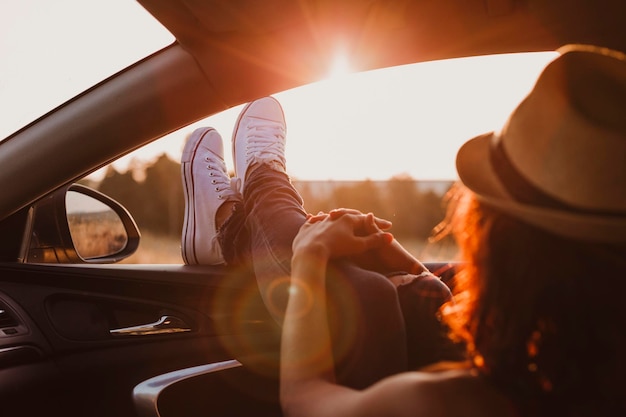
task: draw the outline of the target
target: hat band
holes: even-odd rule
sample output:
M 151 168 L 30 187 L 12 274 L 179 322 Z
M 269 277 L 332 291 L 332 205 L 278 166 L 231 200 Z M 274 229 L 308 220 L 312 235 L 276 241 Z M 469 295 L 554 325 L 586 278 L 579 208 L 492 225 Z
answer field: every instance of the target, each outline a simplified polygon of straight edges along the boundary
M 505 151 L 502 140 L 495 140 L 491 142 L 490 153 L 490 161 L 496 175 L 507 191 L 513 198 L 517 202 L 530 205 L 582 214 L 588 214 L 608 216 L 624 215 L 624 213 L 608 211 L 589 210 L 567 204 L 547 194 L 533 185 L 514 167 Z

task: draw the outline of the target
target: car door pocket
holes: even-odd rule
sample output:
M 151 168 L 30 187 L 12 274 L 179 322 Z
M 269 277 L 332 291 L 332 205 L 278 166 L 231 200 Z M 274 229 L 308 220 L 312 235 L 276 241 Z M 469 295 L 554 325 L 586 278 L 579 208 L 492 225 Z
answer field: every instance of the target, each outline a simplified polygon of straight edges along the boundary
M 180 313 L 169 311 L 157 305 L 133 303 L 103 298 L 74 295 L 56 295 L 47 300 L 46 305 L 48 316 L 56 332 L 66 339 L 78 341 L 94 341 L 109 340 L 123 336 L 151 335 L 180 333 L 193 331 L 193 327 L 189 319 Z

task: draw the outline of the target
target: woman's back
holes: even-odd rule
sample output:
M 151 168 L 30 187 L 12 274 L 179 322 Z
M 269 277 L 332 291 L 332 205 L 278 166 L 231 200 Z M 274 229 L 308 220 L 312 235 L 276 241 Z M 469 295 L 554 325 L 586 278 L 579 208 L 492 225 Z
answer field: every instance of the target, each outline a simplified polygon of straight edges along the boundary
M 414 372 L 398 375 L 390 378 L 381 384 L 389 383 L 394 384 L 398 390 L 397 400 L 392 406 L 390 401 L 383 405 L 386 415 L 411 416 L 422 415 L 432 417 L 456 417 L 460 416 L 473 417 L 515 417 L 519 415 L 514 408 L 513 402 L 495 388 L 485 379 L 468 369 L 434 372 Z

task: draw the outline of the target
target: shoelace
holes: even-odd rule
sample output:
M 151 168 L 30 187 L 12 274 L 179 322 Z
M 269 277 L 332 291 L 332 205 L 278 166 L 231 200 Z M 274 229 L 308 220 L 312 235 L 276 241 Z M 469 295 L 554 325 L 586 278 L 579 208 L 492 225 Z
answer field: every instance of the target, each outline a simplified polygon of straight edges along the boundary
M 209 175 L 211 178 L 211 184 L 217 194 L 218 199 L 225 200 L 238 196 L 239 180 L 238 178 L 230 178 L 227 173 L 225 162 L 223 160 L 206 155 L 205 160 L 208 163 L 207 168 L 209 171 Z
M 271 161 L 275 161 L 279 163 L 284 167 L 286 163 L 284 154 L 285 150 L 285 129 L 282 123 L 265 120 L 256 120 L 250 122 L 247 127 L 248 131 L 248 139 L 246 149 L 246 162 L 249 166 L 253 161 L 259 163 L 266 163 Z

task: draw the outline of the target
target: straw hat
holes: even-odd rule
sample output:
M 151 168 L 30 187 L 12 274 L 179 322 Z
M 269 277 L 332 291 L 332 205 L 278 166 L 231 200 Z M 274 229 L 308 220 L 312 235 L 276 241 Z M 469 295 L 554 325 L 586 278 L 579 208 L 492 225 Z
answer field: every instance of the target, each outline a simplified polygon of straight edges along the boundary
M 539 77 L 533 89 L 512 113 L 502 130 L 477 137 L 463 145 L 457 154 L 457 170 L 464 185 L 475 193 L 479 200 L 523 221 L 558 235 L 576 239 L 597 242 L 626 242 L 626 58 L 624 54 L 598 47 L 571 45 L 560 50 L 561 54 L 546 67 Z

